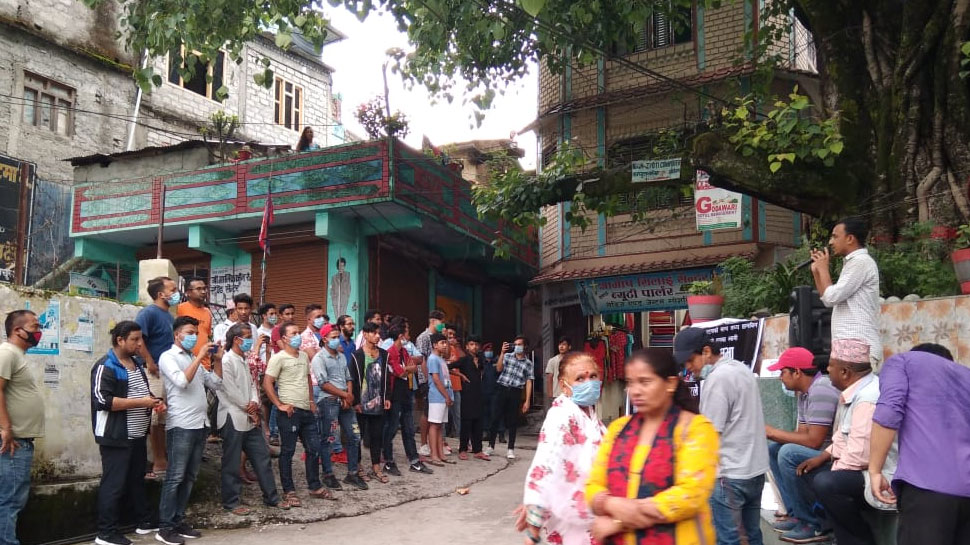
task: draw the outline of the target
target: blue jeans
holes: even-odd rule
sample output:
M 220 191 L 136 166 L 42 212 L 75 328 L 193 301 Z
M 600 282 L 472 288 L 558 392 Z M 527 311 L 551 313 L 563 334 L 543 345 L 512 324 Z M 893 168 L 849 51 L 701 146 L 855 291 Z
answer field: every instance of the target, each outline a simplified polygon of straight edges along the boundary
M 271 407 L 268 423 L 270 437 L 279 437 L 278 418 L 278 409 L 275 405 Z
M 320 440 L 315 416 L 312 412 L 302 409 L 294 408 L 293 416 L 289 416 L 283 412 L 279 413 L 278 420 L 281 437 L 281 448 L 279 458 L 279 468 L 281 483 L 284 493 L 295 491 L 295 487 L 292 475 L 292 462 L 295 452 L 297 438 L 302 442 L 306 455 L 305 466 L 308 488 L 312 491 L 319 490 L 322 486 L 319 475 L 318 451 Z
M 323 467 L 324 474 L 329 475 L 333 474 L 333 464 L 330 456 L 334 443 L 339 441 L 341 429 L 348 439 L 346 447 L 348 467 L 348 475 L 357 474 L 359 464 L 360 432 L 356 418 L 356 412 L 352 409 L 342 409 L 340 402 L 337 398 L 331 397 L 322 399 L 317 403 L 318 411 L 318 419 L 322 431 L 319 451 Z
M 448 426 L 453 432 L 456 438 L 460 436 L 461 414 L 461 391 L 453 391 L 453 399 L 454 403 L 448 408 Z
M 795 444 L 782 444 L 772 441 L 768 442 L 771 471 L 788 514 L 816 530 L 820 530 L 820 522 L 814 512 L 810 496 L 805 493 L 806 484 L 796 475 L 796 468 L 803 462 L 818 455 L 821 451 Z
M 30 473 L 34 450 L 33 440 L 14 439 L 18 449 L 12 454 L 8 453 L 0 454 L 0 545 L 20 545 L 16 533 L 17 520 L 19 512 L 23 509 L 28 499 L 30 484 Z
M 760 514 L 761 496 L 765 481 L 765 474 L 748 479 L 733 479 L 718 477 L 710 501 L 718 545 L 739 545 L 742 541 L 742 536 L 747 536 L 747 545 L 763 545 L 760 523 Z
M 330 453 L 335 454 L 339 454 L 344 450 L 341 441 L 341 434 L 336 432 L 333 436 L 332 442 L 329 445 Z M 328 433 L 323 426 L 323 411 L 319 409 L 316 416 L 318 425 L 318 432 L 322 440 L 326 440 Z M 313 387 L 313 398 L 318 406 L 319 408 L 319 403 L 323 398 L 323 392 L 319 385 Z
M 191 491 L 200 469 L 207 432 L 207 428 L 187 429 L 176 427 L 166 430 L 166 449 L 168 464 L 160 496 L 159 525 L 160 529 L 172 529 L 183 522 Z
M 416 464 L 419 460 L 415 438 L 415 430 L 413 414 L 414 400 L 414 393 L 409 393 L 407 401 L 393 401 L 390 411 L 385 414 L 383 437 L 383 454 L 385 463 L 394 464 L 393 451 L 393 441 L 399 428 L 402 432 L 402 441 L 409 464 Z

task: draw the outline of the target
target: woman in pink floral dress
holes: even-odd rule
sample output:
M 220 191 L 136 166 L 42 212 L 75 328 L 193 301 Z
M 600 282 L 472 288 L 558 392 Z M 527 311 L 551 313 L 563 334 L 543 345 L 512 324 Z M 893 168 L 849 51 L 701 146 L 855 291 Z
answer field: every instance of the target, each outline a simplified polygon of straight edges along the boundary
M 518 530 L 525 532 L 524 544 L 529 545 L 540 542 L 540 531 L 545 529 L 547 543 L 569 545 L 591 545 L 593 541 L 590 530 L 593 519 L 584 498 L 584 488 L 603 435 L 606 429 L 597 417 L 594 407 L 599 398 L 601 387 L 599 372 L 595 362 L 588 354 L 572 352 L 565 355 L 560 362 L 559 377 L 562 394 L 553 401 L 542 427 L 536 452 L 526 480 L 523 505 L 519 510 Z

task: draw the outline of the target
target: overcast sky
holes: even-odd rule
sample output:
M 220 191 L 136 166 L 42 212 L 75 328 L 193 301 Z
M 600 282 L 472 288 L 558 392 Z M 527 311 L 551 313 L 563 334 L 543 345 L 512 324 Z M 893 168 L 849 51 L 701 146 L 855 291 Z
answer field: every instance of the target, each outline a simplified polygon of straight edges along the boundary
M 403 111 L 409 119 L 410 133 L 405 142 L 419 149 L 424 134 L 436 145 L 479 139 L 508 138 L 511 132 L 519 130 L 536 118 L 537 78 L 534 70 L 520 82 L 508 88 L 506 94 L 496 97 L 480 128 L 473 127 L 472 106 L 462 106 L 459 97 L 452 104 L 444 103 L 434 104 L 422 86 L 409 91 L 405 89 L 400 77 L 388 71 L 391 109 Z M 410 51 L 406 35 L 398 31 L 392 16 L 374 12 L 362 23 L 346 9 L 328 7 L 326 13 L 334 27 L 347 36 L 346 40 L 324 47 L 322 60 L 336 70 L 333 76 L 333 91 L 343 97 L 342 120 L 346 128 L 363 137 L 367 137 L 353 114 L 358 105 L 383 94 L 382 66 L 387 59 L 385 51 L 395 47 Z M 535 168 L 536 144 L 534 132 L 516 136 L 517 144 L 527 153 L 523 162 L 526 168 Z

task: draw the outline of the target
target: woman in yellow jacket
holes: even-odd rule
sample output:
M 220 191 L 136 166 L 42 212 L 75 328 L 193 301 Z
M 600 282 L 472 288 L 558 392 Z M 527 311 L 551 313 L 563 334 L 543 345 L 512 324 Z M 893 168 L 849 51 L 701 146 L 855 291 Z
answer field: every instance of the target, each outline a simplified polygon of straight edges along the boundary
M 636 353 L 627 360 L 625 370 L 628 393 L 636 411 L 632 416 L 620 418 L 610 425 L 599 449 L 586 489 L 586 498 L 596 516 L 592 530 L 597 541 L 609 545 L 713 545 L 715 541 L 709 503 L 715 480 L 718 460 L 718 434 L 709 420 L 696 413 L 696 404 L 678 373 L 678 368 L 669 350 L 647 349 Z

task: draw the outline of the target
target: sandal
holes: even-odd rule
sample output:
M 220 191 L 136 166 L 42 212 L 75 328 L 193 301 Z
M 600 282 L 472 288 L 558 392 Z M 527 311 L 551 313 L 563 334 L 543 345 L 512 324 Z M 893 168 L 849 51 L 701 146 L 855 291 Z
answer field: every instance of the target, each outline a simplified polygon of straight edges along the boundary
M 144 479 L 148 481 L 159 481 L 160 479 L 159 475 L 157 474 L 153 471 L 147 471 L 144 476 Z
M 380 482 L 385 484 L 389 482 L 389 478 L 382 473 L 374 472 L 373 470 L 369 472 L 370 476 Z
M 315 498 L 320 499 L 336 501 L 337 498 L 326 488 L 324 487 L 317 490 L 309 492 L 309 495 Z
M 230 510 L 232 514 L 240 516 L 245 516 L 251 514 L 252 510 L 246 506 L 240 505 L 235 508 Z
M 469 457 L 467 453 L 463 451 L 461 452 L 459 452 L 458 457 L 459 459 L 464 461 L 469 459 Z
M 435 459 L 431 458 L 425 462 L 438 467 L 443 467 L 445 464 L 440 460 Z
M 269 505 L 270 507 L 274 507 L 278 508 L 282 510 L 289 510 L 291 507 L 290 503 L 285 499 L 280 499 L 282 500 L 278 503 L 274 505 Z
M 291 491 L 284 494 L 284 501 L 291 507 L 302 507 L 302 504 L 300 500 L 295 491 Z
M 457 461 L 446 458 L 441 461 L 445 463 L 446 464 L 457 464 Z
M 366 482 L 369 482 L 371 479 L 369 475 L 367 474 L 363 468 L 359 468 L 357 473 L 360 478 Z

